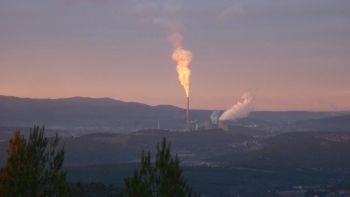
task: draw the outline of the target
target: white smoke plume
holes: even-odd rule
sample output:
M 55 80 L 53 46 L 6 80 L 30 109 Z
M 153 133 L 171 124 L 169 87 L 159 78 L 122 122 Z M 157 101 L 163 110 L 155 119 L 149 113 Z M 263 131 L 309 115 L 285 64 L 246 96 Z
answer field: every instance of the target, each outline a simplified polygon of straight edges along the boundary
M 227 110 L 220 116 L 219 121 L 235 120 L 235 119 L 239 118 L 243 118 L 248 116 L 251 111 L 253 111 L 254 107 L 254 97 L 249 93 L 244 93 L 237 103 Z
M 218 124 L 218 121 L 220 116 L 222 112 L 220 111 L 214 111 L 211 115 L 210 117 L 212 124 Z

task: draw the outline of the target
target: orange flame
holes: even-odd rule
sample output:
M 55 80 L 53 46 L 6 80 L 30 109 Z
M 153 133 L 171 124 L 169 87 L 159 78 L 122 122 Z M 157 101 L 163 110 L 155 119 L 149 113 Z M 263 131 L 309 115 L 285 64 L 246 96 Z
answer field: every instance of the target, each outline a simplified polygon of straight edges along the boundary
M 177 69 L 176 67 L 178 74 L 178 78 L 180 82 L 183 87 L 186 94 L 186 97 L 189 97 L 190 82 L 191 70 L 189 69 L 189 65 L 192 60 L 192 54 L 190 51 L 186 50 L 181 47 L 177 47 L 174 51 L 172 55 L 172 59 L 177 63 Z

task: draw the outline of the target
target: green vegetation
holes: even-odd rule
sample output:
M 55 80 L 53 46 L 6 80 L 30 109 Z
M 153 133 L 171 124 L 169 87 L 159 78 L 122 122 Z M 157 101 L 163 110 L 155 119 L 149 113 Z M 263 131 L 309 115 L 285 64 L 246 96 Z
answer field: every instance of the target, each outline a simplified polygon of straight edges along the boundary
M 5 164 L 0 170 L 0 196 L 33 197 L 56 196 L 118 196 L 133 197 L 186 197 L 199 196 L 192 192 L 191 188 L 187 183 L 182 173 L 178 156 L 172 157 L 170 150 L 170 144 L 167 143 L 165 137 L 161 143 L 157 145 L 157 151 L 155 163 L 151 163 L 151 153 L 142 152 L 140 168 L 136 170 L 132 176 L 126 178 L 123 186 L 120 190 L 112 185 L 108 186 L 101 183 L 75 183 L 70 184 L 66 183 L 66 174 L 62 169 L 64 158 L 64 150 L 59 144 L 59 139 L 57 135 L 51 139 L 44 136 L 44 130 L 46 129 L 35 126 L 30 131 L 28 138 L 24 138 L 20 131 L 16 131 L 9 142 L 9 146 L 7 160 Z
M 152 165 L 151 160 L 151 155 L 149 151 L 146 155 L 143 151 L 141 157 L 141 163 L 139 169 L 135 170 L 134 174 L 132 176 L 125 178 L 125 182 L 120 194 L 121 196 L 128 197 L 136 197 L 140 196 L 147 197 L 185 197 L 198 196 L 193 193 L 191 187 L 187 183 L 184 177 L 183 178 L 182 170 L 179 164 L 180 162 L 177 155 L 174 158 L 171 154 L 170 149 L 170 144 L 167 143 L 165 137 L 161 143 L 157 145 L 157 152 L 154 165 Z
M 58 147 L 59 141 L 57 134 L 54 138 L 48 138 L 44 137 L 44 127 L 40 128 L 36 126 L 30 130 L 29 138 L 25 139 L 17 130 L 9 143 L 8 157 L 4 167 L 0 169 L 0 196 L 36 197 L 45 196 L 65 196 L 67 193 L 67 188 L 65 179 L 66 175 L 61 169 L 64 159 L 64 149 Z

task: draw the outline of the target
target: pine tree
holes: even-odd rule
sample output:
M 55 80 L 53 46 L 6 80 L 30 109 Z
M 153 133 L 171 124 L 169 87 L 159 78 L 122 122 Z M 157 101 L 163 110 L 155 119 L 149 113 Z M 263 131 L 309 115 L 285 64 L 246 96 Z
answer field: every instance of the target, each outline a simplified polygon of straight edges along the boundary
M 151 155 L 149 151 L 146 155 L 144 150 L 141 155 L 141 161 L 140 168 L 136 170 L 132 176 L 125 178 L 123 187 L 121 191 L 120 195 L 126 197 L 186 197 L 199 196 L 193 193 L 191 187 L 187 183 L 184 177 L 183 178 L 182 170 L 180 166 L 180 160 L 176 154 L 174 158 L 171 154 L 170 148 L 170 144 L 167 143 L 165 137 L 161 143 L 157 145 L 157 152 L 154 164 L 152 166 L 151 159 Z
M 45 127 L 40 128 L 36 126 L 30 130 L 29 138 L 25 139 L 20 133 L 20 131 L 16 131 L 12 139 L 10 140 L 7 160 L 5 166 L 0 169 L 0 196 L 32 197 L 51 196 L 65 196 L 67 191 L 65 179 L 66 175 L 61 169 L 64 159 L 64 152 L 63 148 L 59 149 L 59 139 L 57 135 L 53 138 L 45 138 L 44 133 Z

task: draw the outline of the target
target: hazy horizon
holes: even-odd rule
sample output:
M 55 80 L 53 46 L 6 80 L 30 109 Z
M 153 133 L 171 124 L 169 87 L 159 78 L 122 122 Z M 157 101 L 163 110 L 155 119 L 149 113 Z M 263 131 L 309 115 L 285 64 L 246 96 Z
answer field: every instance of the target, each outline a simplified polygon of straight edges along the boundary
M 179 31 L 183 37 L 183 47 L 193 52 L 193 60 L 190 65 L 192 72 L 190 89 L 191 108 L 200 109 L 226 109 L 234 104 L 244 92 L 251 92 L 256 96 L 255 111 L 284 111 L 296 110 L 307 111 L 350 111 L 350 60 L 350 2 L 345 0 L 330 1 L 326 0 L 295 1 L 257 0 L 232 0 L 212 1 L 208 0 L 174 1 L 166 0 L 162 1 L 144 0 L 119 1 L 105 0 L 101 1 L 85 0 L 70 1 L 66 0 L 41 0 L 23 1 L 0 0 L 0 94 L 20 97 L 43 98 L 64 98 L 77 96 L 98 98 L 104 97 L 153 105 L 168 104 L 184 108 L 185 104 L 185 95 L 177 79 L 176 66 L 171 57 L 173 49 L 167 38 L 167 31 Z

